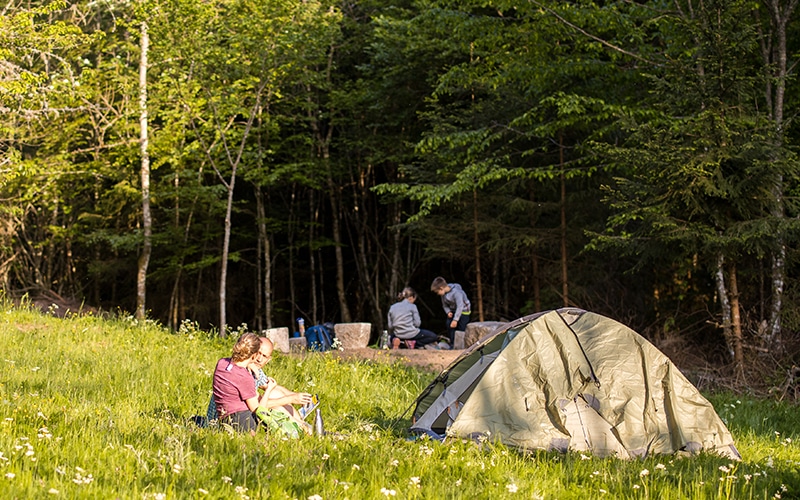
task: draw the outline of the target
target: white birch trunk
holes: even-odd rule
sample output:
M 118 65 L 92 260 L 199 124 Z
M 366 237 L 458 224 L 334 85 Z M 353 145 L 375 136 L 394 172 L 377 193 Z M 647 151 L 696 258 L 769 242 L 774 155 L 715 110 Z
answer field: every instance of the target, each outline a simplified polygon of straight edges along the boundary
M 140 137 L 141 163 L 142 213 L 143 233 L 144 237 L 142 251 L 138 262 L 137 283 L 137 301 L 135 317 L 139 319 L 144 319 L 146 315 L 146 278 L 152 247 L 152 225 L 150 205 L 150 170 L 148 124 L 147 75 L 149 40 L 148 30 L 146 22 L 141 23 L 141 41 L 139 77 Z

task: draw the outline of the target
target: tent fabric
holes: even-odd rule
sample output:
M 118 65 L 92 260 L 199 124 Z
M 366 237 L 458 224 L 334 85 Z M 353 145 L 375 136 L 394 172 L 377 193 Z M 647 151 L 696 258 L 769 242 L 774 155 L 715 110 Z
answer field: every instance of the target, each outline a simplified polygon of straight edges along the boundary
M 702 450 L 714 452 L 733 459 L 740 459 L 731 435 L 711 405 L 662 352 L 634 331 L 611 319 L 576 308 L 566 308 L 529 316 L 501 326 L 468 349 L 435 379 L 417 400 L 412 431 L 473 438 L 479 436 L 525 450 L 569 450 L 590 452 L 598 456 L 645 457 L 653 454 L 696 453 Z

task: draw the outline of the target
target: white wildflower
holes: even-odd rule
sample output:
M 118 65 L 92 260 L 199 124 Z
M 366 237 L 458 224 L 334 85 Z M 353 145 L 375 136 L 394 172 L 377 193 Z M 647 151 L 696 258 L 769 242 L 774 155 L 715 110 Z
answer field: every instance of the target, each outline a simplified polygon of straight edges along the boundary
M 393 489 L 381 488 L 381 493 L 388 497 L 391 496 L 396 496 L 396 491 Z
M 506 484 L 506 489 L 511 493 L 516 493 L 518 490 L 518 488 L 516 484 L 512 483 L 507 485 Z
M 643 469 L 639 474 L 640 477 L 645 477 L 649 475 L 649 470 L 647 469 Z

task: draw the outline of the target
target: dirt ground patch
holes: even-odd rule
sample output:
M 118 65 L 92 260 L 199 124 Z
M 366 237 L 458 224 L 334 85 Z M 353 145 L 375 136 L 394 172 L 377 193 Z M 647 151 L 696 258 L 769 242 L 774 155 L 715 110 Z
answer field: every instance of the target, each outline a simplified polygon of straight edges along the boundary
M 391 363 L 399 363 L 436 373 L 440 372 L 459 356 L 464 351 L 458 350 L 397 349 L 384 350 L 369 348 L 361 348 L 342 351 L 332 351 L 332 355 L 342 359 L 364 359 L 376 362 Z

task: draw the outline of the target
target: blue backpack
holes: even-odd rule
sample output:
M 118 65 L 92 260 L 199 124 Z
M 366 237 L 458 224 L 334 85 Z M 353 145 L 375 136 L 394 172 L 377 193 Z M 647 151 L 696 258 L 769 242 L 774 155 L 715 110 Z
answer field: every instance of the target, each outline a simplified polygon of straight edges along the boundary
M 305 335 L 308 349 L 312 351 L 327 351 L 331 349 L 333 333 L 324 325 L 316 325 L 309 328 L 305 331 Z

